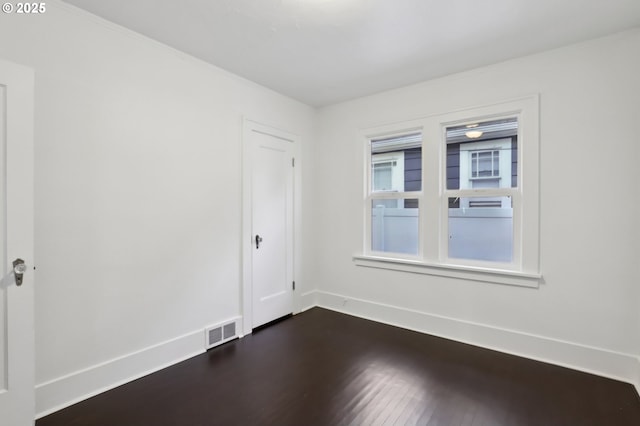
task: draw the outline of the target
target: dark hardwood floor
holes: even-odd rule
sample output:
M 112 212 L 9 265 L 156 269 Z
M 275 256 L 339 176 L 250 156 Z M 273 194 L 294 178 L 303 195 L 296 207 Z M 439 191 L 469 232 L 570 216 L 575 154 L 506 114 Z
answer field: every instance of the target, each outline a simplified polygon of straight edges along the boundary
M 104 393 L 38 420 L 36 426 L 213 425 L 344 425 L 515 426 L 524 425 L 547 426 L 559 425 L 640 426 L 640 399 L 633 386 L 621 382 L 372 322 L 317 308 L 308 311 L 176 365 Z

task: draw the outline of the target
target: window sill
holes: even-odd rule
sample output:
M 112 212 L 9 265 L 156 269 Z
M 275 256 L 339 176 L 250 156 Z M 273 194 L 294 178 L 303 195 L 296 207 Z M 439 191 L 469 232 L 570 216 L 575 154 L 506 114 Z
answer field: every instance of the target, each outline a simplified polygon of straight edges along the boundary
M 517 271 L 512 271 L 461 265 L 427 263 L 419 261 L 372 256 L 358 255 L 353 255 L 353 261 L 358 266 L 369 267 L 413 273 L 454 278 L 476 281 L 533 288 L 538 288 L 543 277 L 539 274 L 524 273 Z

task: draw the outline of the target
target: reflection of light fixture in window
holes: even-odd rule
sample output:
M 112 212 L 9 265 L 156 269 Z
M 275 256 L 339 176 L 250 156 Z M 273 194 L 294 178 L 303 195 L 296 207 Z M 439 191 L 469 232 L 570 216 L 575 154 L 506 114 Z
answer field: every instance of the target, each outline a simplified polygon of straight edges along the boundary
M 468 138 L 473 139 L 479 138 L 479 137 L 483 135 L 483 131 L 477 130 L 475 129 L 480 125 L 477 123 L 472 124 L 466 125 L 466 128 L 470 129 L 474 129 L 473 130 L 468 130 L 465 134 Z

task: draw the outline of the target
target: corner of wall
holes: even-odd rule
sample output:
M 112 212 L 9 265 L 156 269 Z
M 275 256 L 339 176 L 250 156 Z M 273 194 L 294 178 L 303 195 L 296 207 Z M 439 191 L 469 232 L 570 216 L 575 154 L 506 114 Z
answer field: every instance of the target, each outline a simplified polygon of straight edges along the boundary
M 297 303 L 298 308 L 297 312 L 300 313 L 310 309 L 317 306 L 317 290 L 312 290 L 301 294 L 299 297 L 298 304 Z

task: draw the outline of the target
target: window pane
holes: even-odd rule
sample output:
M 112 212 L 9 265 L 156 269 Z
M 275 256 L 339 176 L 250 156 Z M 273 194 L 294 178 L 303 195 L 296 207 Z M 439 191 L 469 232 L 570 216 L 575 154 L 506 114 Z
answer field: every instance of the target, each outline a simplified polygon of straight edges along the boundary
M 372 172 L 373 180 L 373 191 L 385 191 L 392 190 L 393 186 L 393 172 L 394 162 L 382 162 L 378 163 L 374 163 L 372 166 L 373 168 Z
M 374 199 L 371 203 L 371 250 L 381 252 L 400 253 L 418 255 L 419 233 L 419 216 L 418 199 Z
M 420 133 L 381 139 L 375 139 L 371 141 L 371 192 L 398 192 L 421 191 L 422 169 L 421 149 L 422 137 Z
M 448 127 L 446 133 L 447 156 L 446 160 L 447 176 L 447 189 L 498 188 L 517 187 L 517 145 L 518 123 L 516 118 L 505 119 L 481 122 L 468 125 Z
M 448 254 L 450 258 L 454 258 L 500 262 L 511 262 L 513 258 L 513 213 L 511 197 L 462 197 L 460 198 L 449 198 L 448 220 L 449 238 L 449 245 Z

